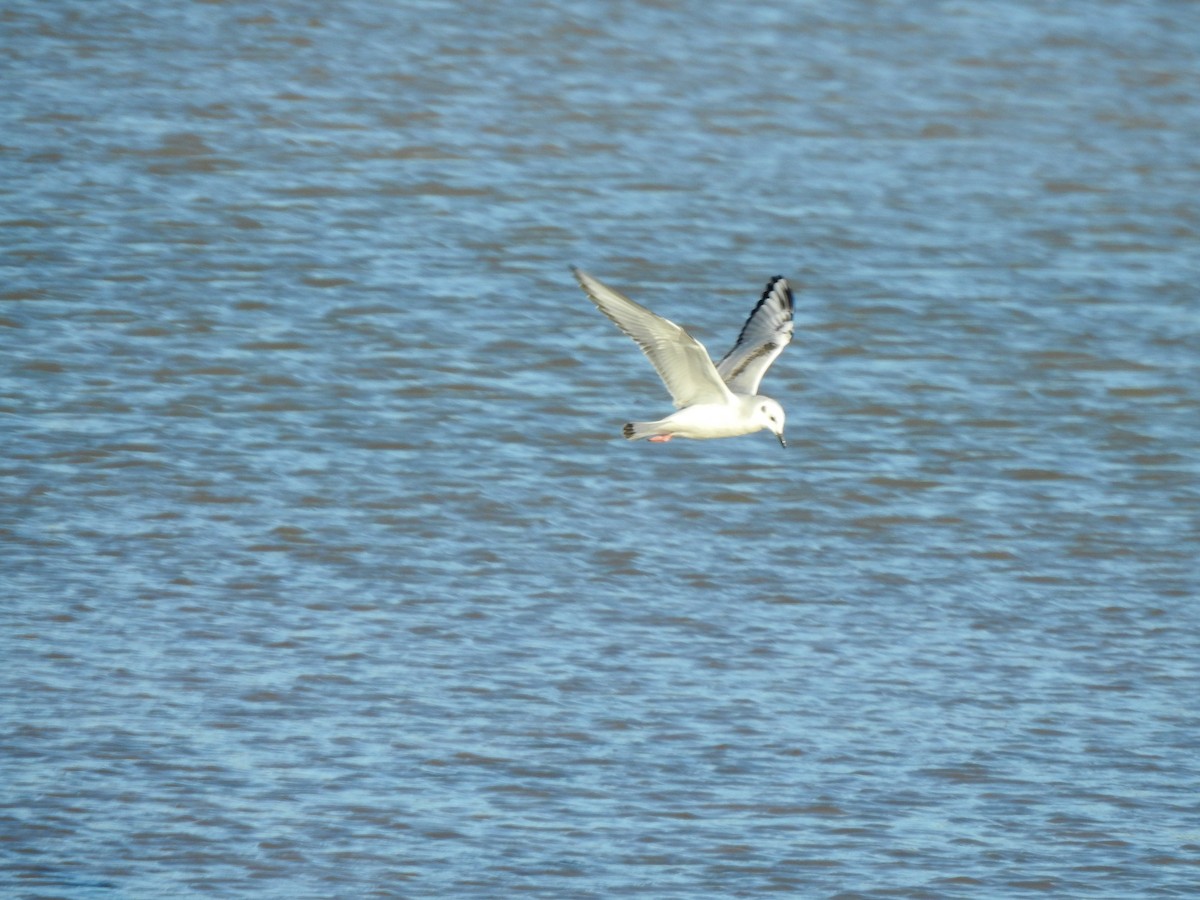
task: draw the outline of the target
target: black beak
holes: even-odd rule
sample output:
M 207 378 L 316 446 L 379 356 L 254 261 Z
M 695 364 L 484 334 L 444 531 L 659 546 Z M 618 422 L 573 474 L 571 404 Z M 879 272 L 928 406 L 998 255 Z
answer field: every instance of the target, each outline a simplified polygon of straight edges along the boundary
M 777 436 L 782 447 L 786 449 L 787 445 L 782 433 L 778 433 Z

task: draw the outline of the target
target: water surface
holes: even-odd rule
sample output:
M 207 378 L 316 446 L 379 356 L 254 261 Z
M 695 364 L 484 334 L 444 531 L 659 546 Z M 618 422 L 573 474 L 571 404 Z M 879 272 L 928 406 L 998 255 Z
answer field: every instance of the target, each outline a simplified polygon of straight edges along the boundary
M 0 886 L 18 897 L 275 897 L 1190 896 L 1200 885 L 1200 608 L 1200 277 L 1199 14 L 1188 4 L 891 4 L 379 3 L 10 3 L 2 17 L 0 77 L 0 574 L 3 578 Z M 789 410 L 789 450 L 769 436 L 655 446 L 622 441 L 622 422 L 665 414 L 668 397 L 637 349 L 590 306 L 567 272 L 573 262 L 692 329 L 715 355 L 724 352 L 769 276 L 785 273 L 798 289 L 797 337 L 762 386 Z

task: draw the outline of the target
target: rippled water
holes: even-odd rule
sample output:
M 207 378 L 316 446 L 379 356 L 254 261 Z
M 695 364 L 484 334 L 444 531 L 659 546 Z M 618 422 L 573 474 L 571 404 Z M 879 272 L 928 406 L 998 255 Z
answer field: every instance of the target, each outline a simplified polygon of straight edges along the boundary
M 10 2 L 0 14 L 0 491 L 0 573 L 3 577 L 0 893 L 25 897 L 300 897 L 1189 896 L 1200 890 L 1200 149 L 1200 7 L 1181 3 L 675 3 L 85 2 Z M 620 423 L 667 412 L 667 395 L 636 348 L 591 307 L 568 274 L 575 262 L 725 350 L 768 277 L 781 272 L 798 285 L 797 338 L 763 384 L 789 410 L 789 450 L 768 436 L 653 446 L 622 441 Z

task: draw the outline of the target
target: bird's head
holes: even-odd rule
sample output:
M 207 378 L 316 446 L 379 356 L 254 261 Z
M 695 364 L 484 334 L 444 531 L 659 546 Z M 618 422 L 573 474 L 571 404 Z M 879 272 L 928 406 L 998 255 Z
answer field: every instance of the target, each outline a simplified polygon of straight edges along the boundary
M 774 400 L 766 397 L 759 397 L 757 407 L 757 418 L 762 428 L 770 430 L 778 439 L 782 447 L 786 448 L 787 444 L 784 437 L 785 413 L 781 405 Z

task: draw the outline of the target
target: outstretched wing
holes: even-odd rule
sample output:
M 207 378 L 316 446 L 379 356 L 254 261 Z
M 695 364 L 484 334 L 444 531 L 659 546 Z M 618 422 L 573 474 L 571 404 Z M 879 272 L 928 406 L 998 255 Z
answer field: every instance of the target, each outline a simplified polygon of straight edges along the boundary
M 735 345 L 716 366 L 717 372 L 731 391 L 737 393 L 756 394 L 764 374 L 793 337 L 793 294 L 785 278 L 777 275 L 768 283 L 764 292 L 744 325 Z
M 673 322 L 657 315 L 580 270 L 572 268 L 575 277 L 596 306 L 624 332 L 635 341 L 654 366 L 673 398 L 675 406 L 679 408 L 701 403 L 724 403 L 732 401 L 732 396 L 713 364 L 705 348 L 682 328 Z

